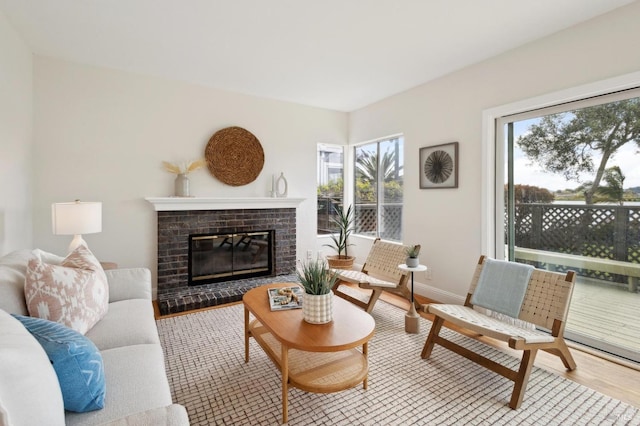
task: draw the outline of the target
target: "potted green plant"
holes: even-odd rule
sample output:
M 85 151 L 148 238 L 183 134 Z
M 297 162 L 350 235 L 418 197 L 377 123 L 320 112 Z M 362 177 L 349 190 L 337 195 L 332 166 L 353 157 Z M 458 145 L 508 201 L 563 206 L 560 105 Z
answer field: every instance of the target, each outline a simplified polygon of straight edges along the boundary
M 407 255 L 406 261 L 405 262 L 408 267 L 415 267 L 419 266 L 419 260 L 418 258 L 420 250 L 420 245 L 411 245 L 406 247 L 405 251 Z
M 337 227 L 339 233 L 331 235 L 332 244 L 324 244 L 334 249 L 338 254 L 327 256 L 327 260 L 331 268 L 340 269 L 351 269 L 355 258 L 356 257 L 348 255 L 348 247 L 352 245 L 347 241 L 353 230 L 353 226 L 355 221 L 353 208 L 350 205 L 345 211 L 343 207 L 337 206 L 334 209 L 337 215 L 331 218 L 331 222 Z
M 305 291 L 302 304 L 303 319 L 307 322 L 314 324 L 322 324 L 330 322 L 332 319 L 333 295 L 332 288 L 338 278 L 337 274 L 331 271 L 328 265 L 324 260 L 319 259 L 310 261 L 302 262 L 296 272 L 299 281 Z

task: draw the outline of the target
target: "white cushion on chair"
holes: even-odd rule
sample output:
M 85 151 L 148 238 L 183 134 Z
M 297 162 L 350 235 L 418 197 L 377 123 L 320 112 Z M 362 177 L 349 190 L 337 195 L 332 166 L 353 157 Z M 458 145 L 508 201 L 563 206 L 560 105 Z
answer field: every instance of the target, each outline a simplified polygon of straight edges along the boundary
M 425 312 L 437 315 L 445 320 L 457 325 L 490 337 L 503 341 L 507 341 L 511 338 L 521 338 L 525 340 L 525 343 L 539 343 L 554 342 L 554 337 L 547 333 L 537 330 L 524 329 L 515 325 L 511 325 L 483 314 L 471 308 L 461 305 L 439 304 L 431 304 L 424 307 Z
M 368 284 L 374 286 L 380 287 L 395 288 L 398 286 L 398 283 L 394 283 L 378 279 L 359 271 L 349 270 L 335 270 L 334 268 L 333 272 L 337 273 L 341 280 L 356 284 Z

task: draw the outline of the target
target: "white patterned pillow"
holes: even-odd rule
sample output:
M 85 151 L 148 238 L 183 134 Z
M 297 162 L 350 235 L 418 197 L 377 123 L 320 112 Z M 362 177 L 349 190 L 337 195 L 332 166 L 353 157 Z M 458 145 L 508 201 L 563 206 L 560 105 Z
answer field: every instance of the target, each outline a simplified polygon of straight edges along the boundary
M 86 246 L 80 245 L 65 258 L 60 265 L 48 264 L 37 258 L 31 259 L 28 264 L 25 285 L 25 298 L 30 316 L 38 317 L 63 324 L 83 334 L 93 327 L 106 314 L 108 307 L 108 284 L 106 276 L 99 262 Z

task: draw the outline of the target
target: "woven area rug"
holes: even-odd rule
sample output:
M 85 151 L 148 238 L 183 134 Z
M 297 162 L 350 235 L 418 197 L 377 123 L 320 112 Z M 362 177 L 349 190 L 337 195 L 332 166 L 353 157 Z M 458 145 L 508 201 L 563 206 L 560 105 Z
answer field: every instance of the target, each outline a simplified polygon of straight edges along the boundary
M 511 425 L 516 424 L 539 425 L 579 425 L 640 424 L 640 410 L 636 408 L 539 368 L 534 367 L 521 409 L 514 411 L 507 406 L 513 386 L 511 382 L 437 345 L 429 360 L 421 360 L 420 355 L 431 322 L 421 318 L 419 335 L 404 333 L 404 311 L 380 300 L 372 311 L 376 324 L 376 333 L 369 346 L 369 389 L 364 391 L 361 386 L 333 394 L 316 394 L 289 388 L 289 425 Z M 282 419 L 280 373 L 252 338 L 249 363 L 244 363 L 243 305 L 237 304 L 230 306 L 157 321 L 174 402 L 186 405 L 192 425 L 279 425 Z M 482 343 L 443 329 L 443 333 L 460 343 L 513 368 L 519 362 L 515 358 Z

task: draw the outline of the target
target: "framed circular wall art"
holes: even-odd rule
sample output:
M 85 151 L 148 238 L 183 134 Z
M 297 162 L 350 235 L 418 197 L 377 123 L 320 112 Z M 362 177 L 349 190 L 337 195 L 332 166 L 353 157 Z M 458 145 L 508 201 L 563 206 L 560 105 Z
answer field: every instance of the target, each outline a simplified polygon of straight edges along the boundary
M 458 188 L 458 142 L 449 143 L 421 148 L 419 157 L 420 161 L 420 189 L 449 188 Z

